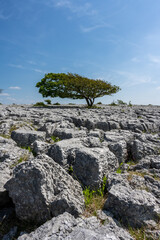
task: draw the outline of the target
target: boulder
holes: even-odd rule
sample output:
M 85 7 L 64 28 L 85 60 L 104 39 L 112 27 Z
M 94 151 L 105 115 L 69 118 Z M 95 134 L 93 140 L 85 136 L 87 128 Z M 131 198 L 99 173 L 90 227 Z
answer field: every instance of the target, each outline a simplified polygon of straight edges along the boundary
M 33 160 L 28 161 L 19 165 L 14 169 L 13 176 L 6 184 L 5 187 L 9 192 L 9 194 L 15 204 L 15 208 L 17 216 L 22 220 L 33 221 L 38 223 L 42 223 L 54 216 L 57 216 L 65 211 L 77 216 L 82 213 L 84 206 L 84 200 L 80 184 L 76 181 L 69 175 L 66 172 L 63 168 L 46 155 L 39 155 Z
M 36 131 L 32 131 L 28 129 L 28 130 L 22 128 L 11 132 L 11 138 L 20 146 L 31 146 L 32 143 L 37 140 L 41 141 L 45 141 L 46 133 L 44 132 Z
M 141 227 L 144 225 L 148 225 L 148 223 L 152 220 L 153 222 L 158 220 L 158 217 L 160 213 L 160 201 L 154 197 L 151 193 L 147 192 L 144 190 L 133 190 L 131 187 L 127 186 L 123 186 L 120 184 L 114 184 L 109 191 L 107 200 L 103 208 L 112 212 L 116 218 L 121 219 L 125 225 L 133 227 Z
M 53 160 L 60 164 L 64 169 L 69 170 L 70 166 L 73 171 L 73 175 L 80 181 L 83 186 L 89 186 L 92 188 L 99 188 L 102 182 L 104 176 L 106 176 L 110 171 L 114 171 L 118 166 L 118 160 L 114 154 L 105 146 L 103 148 L 103 142 L 102 144 L 98 138 L 91 137 L 93 138 L 84 138 L 83 140 L 79 139 L 64 140 L 57 143 L 51 146 L 49 150 L 49 156 L 53 158 Z
M 2 207 L 6 205 L 10 202 L 10 199 L 8 193 L 4 187 L 4 186 L 8 180 L 12 177 L 13 168 L 18 164 L 19 164 L 20 160 L 20 158 L 22 162 L 24 158 L 25 160 L 29 159 L 32 155 L 32 153 L 29 153 L 29 151 L 20 148 L 16 146 L 16 143 L 11 139 L 7 139 L 0 137 L 0 207 Z M 12 148 L 12 152 L 11 150 Z

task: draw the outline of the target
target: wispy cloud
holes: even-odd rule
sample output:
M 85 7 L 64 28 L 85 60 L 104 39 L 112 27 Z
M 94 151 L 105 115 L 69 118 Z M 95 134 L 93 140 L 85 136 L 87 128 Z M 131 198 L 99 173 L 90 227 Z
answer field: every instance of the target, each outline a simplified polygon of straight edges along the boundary
M 88 2 L 82 5 L 78 5 L 78 4 L 70 0 L 46 0 L 45 3 L 46 4 L 50 7 L 65 8 L 69 9 L 71 12 L 77 14 L 79 16 L 83 16 L 85 15 L 92 16 L 97 14 L 97 11 L 94 9 L 93 9 L 91 4 L 89 3 Z
M 141 60 L 137 57 L 133 57 L 131 60 L 132 62 L 139 63 L 140 61 Z
M 160 86 L 159 86 L 155 89 L 160 90 Z
M 45 73 L 47 72 L 40 69 L 31 69 L 34 71 L 40 73 Z
M 10 87 L 9 88 L 9 89 L 18 90 L 22 89 L 21 88 L 17 86 L 13 86 L 15 87 L 12 86 Z
M 31 60 L 30 60 L 26 62 L 30 64 L 33 65 L 37 65 L 37 63 Z
M 110 29 L 111 25 L 103 23 L 104 24 L 97 24 L 93 26 L 89 27 L 87 27 L 81 26 L 81 31 L 85 33 L 87 33 L 95 30 L 101 28 L 109 27 Z
M 153 63 L 160 64 L 160 56 L 149 55 L 149 61 Z
M 21 65 L 13 64 L 8 64 L 8 66 L 15 68 L 23 69 L 25 68 Z
M 11 96 L 7 93 L 0 93 L 0 96 Z
M 130 72 L 124 71 L 116 71 L 116 73 L 124 78 L 124 85 L 133 86 L 141 84 L 145 84 L 150 83 L 154 84 L 157 82 L 153 80 L 152 77 L 151 77 L 147 75 L 147 76 L 142 74 L 140 75 Z

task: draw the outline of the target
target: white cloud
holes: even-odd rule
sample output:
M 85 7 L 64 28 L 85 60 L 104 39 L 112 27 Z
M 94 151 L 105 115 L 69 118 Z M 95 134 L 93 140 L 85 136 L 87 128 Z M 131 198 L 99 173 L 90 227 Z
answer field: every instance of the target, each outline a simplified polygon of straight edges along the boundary
M 11 96 L 7 93 L 0 93 L 0 96 Z
M 159 86 L 155 89 L 160 90 L 160 86 Z
M 17 86 L 13 87 L 12 86 L 8 88 L 10 89 L 17 90 L 18 90 L 22 89 L 21 88 Z
M 25 68 L 21 65 L 12 64 L 8 64 L 8 66 L 15 68 L 23 69 Z

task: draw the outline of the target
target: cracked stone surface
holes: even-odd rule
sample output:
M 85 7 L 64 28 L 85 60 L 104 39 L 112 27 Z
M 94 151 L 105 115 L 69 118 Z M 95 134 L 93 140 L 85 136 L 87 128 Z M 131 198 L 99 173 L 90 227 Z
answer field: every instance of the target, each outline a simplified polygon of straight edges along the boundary
M 81 105 L 67 105 L 53 106 L 46 108 L 40 108 L 29 105 L 0 105 L 0 206 L 1 210 L 8 207 L 12 200 L 18 218 L 25 220 L 32 220 L 42 225 L 30 234 L 16 235 L 20 232 L 14 224 L 5 236 L 14 235 L 20 239 L 133 239 L 124 228 L 128 224 L 133 227 L 145 227 L 146 235 L 154 239 L 159 239 L 160 189 L 160 106 L 114 106 L 101 105 L 102 109 L 87 109 Z M 84 206 L 84 198 L 82 192 L 82 188 L 96 189 L 100 187 L 104 176 L 107 177 L 106 187 L 108 196 L 102 212 L 97 213 L 97 217 L 84 218 L 83 214 Z M 119 221 L 123 222 L 122 226 Z

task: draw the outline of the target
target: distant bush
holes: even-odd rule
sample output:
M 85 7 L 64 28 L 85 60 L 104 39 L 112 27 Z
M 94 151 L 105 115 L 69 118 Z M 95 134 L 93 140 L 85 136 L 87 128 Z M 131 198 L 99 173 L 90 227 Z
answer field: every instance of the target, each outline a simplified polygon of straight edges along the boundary
M 110 104 L 108 105 L 112 106 L 117 106 L 118 104 L 114 101 Z
M 60 103 L 56 102 L 58 103 L 54 103 L 53 105 L 60 105 Z
M 48 99 L 44 101 L 48 104 L 51 104 L 51 100 L 49 99 Z
M 127 105 L 127 103 L 126 103 L 121 100 L 117 100 L 117 104 L 120 105 Z
M 128 106 L 130 106 L 131 108 L 132 104 L 130 100 Z
M 96 103 L 99 105 L 100 105 L 103 103 L 101 102 Z
M 36 102 L 38 103 L 34 104 L 34 106 L 41 107 L 46 107 L 45 103 L 41 102 Z
M 110 104 L 108 105 L 113 106 L 120 106 L 118 105 L 123 106 L 128 106 L 126 105 L 131 106 L 132 106 L 131 102 L 130 100 L 128 105 L 127 103 L 122 101 L 123 100 L 116 100 L 118 101 L 114 101 Z

